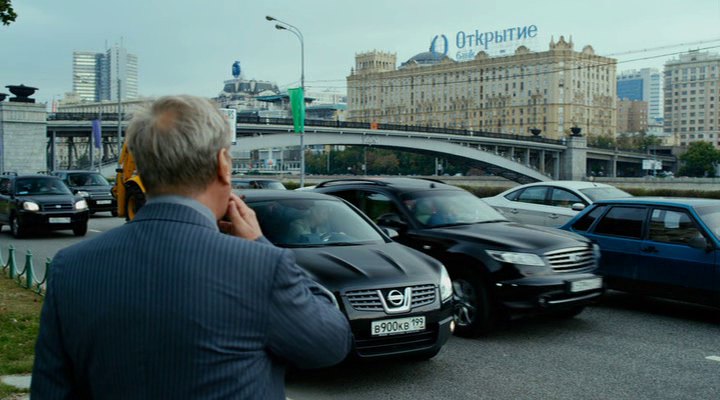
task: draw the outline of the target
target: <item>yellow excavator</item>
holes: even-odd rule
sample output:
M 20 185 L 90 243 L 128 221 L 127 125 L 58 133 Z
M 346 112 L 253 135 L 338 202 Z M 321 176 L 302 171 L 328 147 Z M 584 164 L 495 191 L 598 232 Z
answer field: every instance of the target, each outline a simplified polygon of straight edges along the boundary
M 112 191 L 117 201 L 117 216 L 124 217 L 127 221 L 134 219 L 137 212 L 145 203 L 145 189 L 141 179 L 137 174 L 135 161 L 126 145 L 128 144 L 124 144 L 121 151 L 119 162 L 120 166 L 116 171 L 116 181 Z

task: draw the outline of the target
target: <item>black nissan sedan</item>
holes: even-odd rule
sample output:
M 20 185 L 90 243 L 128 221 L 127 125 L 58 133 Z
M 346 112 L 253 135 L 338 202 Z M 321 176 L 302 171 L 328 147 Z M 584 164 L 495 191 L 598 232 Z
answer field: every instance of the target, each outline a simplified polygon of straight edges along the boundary
M 448 339 L 454 326 L 451 281 L 443 265 L 435 259 L 393 241 L 364 215 L 351 205 L 335 197 L 316 193 L 281 190 L 249 190 L 235 192 L 245 196 L 245 202 L 255 211 L 265 237 L 277 246 L 292 249 L 298 264 L 315 280 L 333 293 L 340 308 L 349 320 L 354 337 L 354 356 L 364 359 L 398 356 L 425 359 L 435 356 Z

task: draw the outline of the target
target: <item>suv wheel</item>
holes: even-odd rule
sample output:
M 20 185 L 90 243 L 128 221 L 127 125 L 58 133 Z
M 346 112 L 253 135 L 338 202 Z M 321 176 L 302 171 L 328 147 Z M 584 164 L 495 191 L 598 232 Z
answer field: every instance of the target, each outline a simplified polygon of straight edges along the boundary
M 86 222 L 84 223 L 80 223 L 73 226 L 73 232 L 75 236 L 85 236 L 87 232 L 88 228 L 88 223 Z
M 478 276 L 461 274 L 463 275 L 452 277 L 453 290 L 455 303 L 454 315 L 456 326 L 454 333 L 458 336 L 465 337 L 473 337 L 490 332 L 495 327 L 496 311 L 493 309 L 487 287 Z
M 12 215 L 10 218 L 10 226 L 12 235 L 17 238 L 21 238 L 21 237 L 25 236 L 25 232 L 26 230 L 21 224 L 19 219 L 16 215 Z

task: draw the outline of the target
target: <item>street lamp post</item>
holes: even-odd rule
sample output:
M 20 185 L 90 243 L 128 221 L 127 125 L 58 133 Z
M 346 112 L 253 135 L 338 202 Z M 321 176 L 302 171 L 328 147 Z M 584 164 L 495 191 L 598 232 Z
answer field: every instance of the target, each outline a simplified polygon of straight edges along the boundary
M 300 30 L 296 27 L 290 24 L 270 16 L 266 16 L 266 21 L 275 21 L 279 23 L 275 25 L 276 30 L 286 30 L 294 34 L 299 39 L 301 48 L 301 88 L 304 96 L 305 96 L 304 81 L 304 39 Z M 304 134 L 304 128 L 302 133 L 300 131 L 300 142 L 301 162 L 300 166 L 301 170 L 300 187 L 304 187 L 305 175 L 305 157 Z

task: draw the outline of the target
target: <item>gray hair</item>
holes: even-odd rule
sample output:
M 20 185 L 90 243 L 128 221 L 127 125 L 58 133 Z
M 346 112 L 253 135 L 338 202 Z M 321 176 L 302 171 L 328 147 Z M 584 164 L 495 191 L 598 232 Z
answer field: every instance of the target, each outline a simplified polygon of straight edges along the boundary
M 229 148 L 231 143 L 230 128 L 225 119 L 216 106 L 208 99 L 186 95 L 161 97 L 150 105 L 136 111 L 126 133 L 127 145 L 137 164 L 137 170 L 149 194 L 160 193 L 197 193 L 205 189 L 213 180 L 217 174 L 218 162 L 217 153 L 224 148 Z

